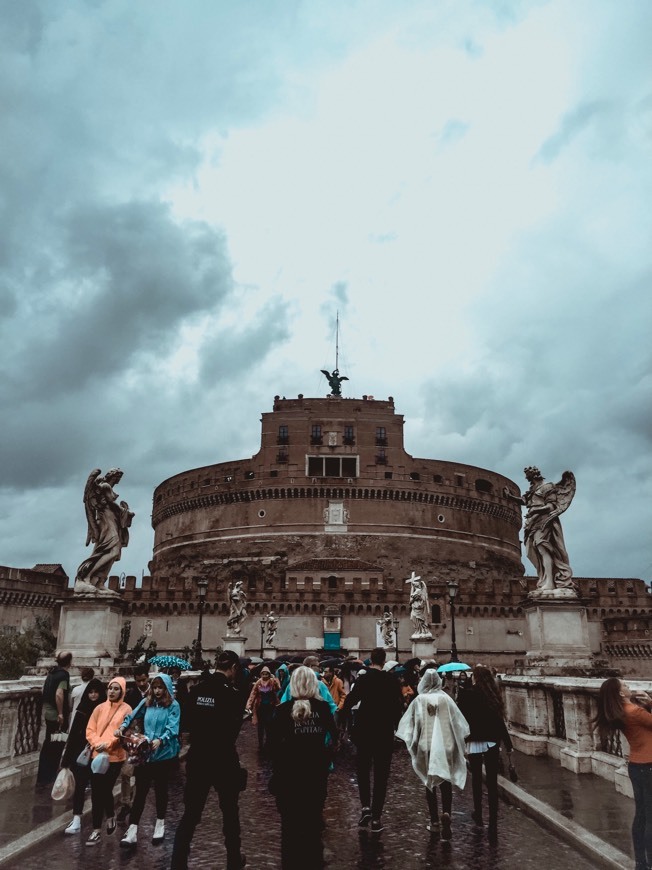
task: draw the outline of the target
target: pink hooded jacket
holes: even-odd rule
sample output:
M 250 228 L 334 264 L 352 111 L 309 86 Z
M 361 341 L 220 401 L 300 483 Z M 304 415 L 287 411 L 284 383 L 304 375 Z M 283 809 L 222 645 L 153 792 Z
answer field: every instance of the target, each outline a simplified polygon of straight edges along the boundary
M 119 729 L 126 715 L 131 714 L 131 707 L 123 701 L 126 690 L 126 682 L 124 678 L 118 676 L 111 679 L 108 683 L 118 683 L 121 688 L 121 696 L 117 702 L 106 701 L 98 705 L 92 713 L 87 726 L 86 733 L 87 740 L 93 749 L 93 756 L 97 755 L 96 746 L 106 744 L 110 762 L 123 762 L 126 758 L 126 752 L 120 743 L 119 738 L 115 736 L 115 731 Z

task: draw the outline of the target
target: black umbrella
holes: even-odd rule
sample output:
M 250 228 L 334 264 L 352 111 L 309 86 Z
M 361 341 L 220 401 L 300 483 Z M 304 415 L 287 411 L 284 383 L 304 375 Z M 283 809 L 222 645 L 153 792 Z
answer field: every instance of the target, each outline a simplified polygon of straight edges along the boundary
M 273 660 L 276 662 L 280 664 L 281 663 L 286 663 L 292 660 L 292 656 L 288 654 L 285 654 L 278 656 Z
M 320 662 L 320 667 L 339 667 L 342 663 L 343 660 L 340 658 L 332 658 L 328 659 L 325 659 Z

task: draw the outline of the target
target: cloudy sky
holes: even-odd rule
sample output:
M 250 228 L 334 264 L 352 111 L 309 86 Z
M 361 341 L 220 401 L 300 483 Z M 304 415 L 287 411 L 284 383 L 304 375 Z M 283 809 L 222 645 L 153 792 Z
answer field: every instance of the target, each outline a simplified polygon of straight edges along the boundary
M 334 315 L 341 316 L 340 366 L 347 396 L 393 397 L 406 420 L 406 448 L 412 455 L 474 464 L 501 472 L 525 487 L 522 468 L 535 463 L 549 479 L 573 469 L 579 488 L 563 522 L 572 566 L 578 576 L 652 576 L 651 417 L 652 61 L 652 5 L 646 0 L 406 0 L 223 0 L 0 0 L 0 200 L 1 460 L 0 515 L 3 530 L 0 564 L 21 567 L 60 561 L 71 576 L 86 553 L 82 492 L 89 470 L 118 465 L 126 472 L 118 491 L 136 512 L 130 545 L 114 569 L 139 576 L 152 556 L 151 499 L 155 485 L 183 469 L 250 456 L 259 448 L 260 412 L 271 410 L 273 395 L 327 395 L 321 368 L 334 366 Z

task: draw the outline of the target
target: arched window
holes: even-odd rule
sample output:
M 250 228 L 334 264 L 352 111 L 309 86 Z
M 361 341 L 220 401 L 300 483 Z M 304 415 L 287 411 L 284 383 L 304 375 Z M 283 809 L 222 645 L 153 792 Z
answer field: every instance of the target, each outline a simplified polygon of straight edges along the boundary
M 493 489 L 493 485 L 488 481 L 484 479 L 476 479 L 475 483 L 475 487 L 476 491 L 483 493 L 492 493 Z

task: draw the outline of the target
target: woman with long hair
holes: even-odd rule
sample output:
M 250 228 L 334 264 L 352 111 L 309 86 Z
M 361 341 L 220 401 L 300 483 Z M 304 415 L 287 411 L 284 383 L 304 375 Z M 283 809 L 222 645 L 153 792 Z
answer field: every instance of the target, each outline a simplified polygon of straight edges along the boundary
M 259 749 L 269 748 L 271 730 L 275 707 L 279 704 L 280 683 L 272 674 L 268 666 L 264 665 L 257 680 L 252 687 L 245 709 L 253 714 L 252 722 L 257 728 Z
M 635 803 L 635 812 L 632 828 L 632 836 L 636 870 L 650 870 L 652 864 L 652 699 L 644 693 L 634 695 L 626 684 L 613 676 L 602 683 L 598 697 L 598 709 L 594 724 L 603 743 L 616 731 L 622 731 L 629 745 L 628 773 L 632 784 Z
M 86 738 L 91 747 L 93 762 L 101 754 L 108 755 L 108 768 L 103 772 L 91 770 L 92 830 L 86 842 L 86 846 L 93 846 L 100 842 L 102 820 L 106 817 L 106 834 L 113 834 L 116 828 L 114 806 L 113 789 L 126 755 L 115 732 L 127 714 L 131 712 L 131 708 L 124 700 L 126 689 L 126 680 L 122 677 L 114 677 L 109 681 L 106 701 L 97 705 L 90 716 L 86 730 Z
M 90 765 L 77 765 L 77 759 L 87 744 L 86 731 L 89 719 L 95 708 L 107 700 L 107 691 L 105 685 L 98 678 L 92 678 L 86 684 L 76 706 L 75 713 L 70 726 L 61 761 L 61 767 L 70 769 L 74 775 L 75 783 L 75 789 L 73 797 L 73 818 L 63 833 L 67 835 L 77 834 L 81 829 L 81 817 L 83 812 L 85 793 L 91 774 Z
M 498 787 L 497 782 L 501 742 L 505 745 L 507 752 L 511 754 L 513 747 L 506 725 L 503 700 L 491 670 L 487 666 L 477 665 L 472 669 L 472 686 L 459 692 L 457 700 L 458 707 L 469 724 L 470 734 L 467 740 L 467 748 L 471 773 L 474 810 L 472 814 L 473 821 L 480 828 L 483 824 L 483 816 L 482 804 L 483 788 L 482 771 L 484 766 L 488 797 L 489 817 L 489 838 L 494 842 L 497 837 L 498 805 Z
M 307 666 L 300 666 L 291 674 L 290 687 L 292 699 L 280 705 L 277 709 L 272 731 L 272 756 L 273 772 L 270 787 L 275 796 L 281 817 L 281 854 L 283 870 L 315 870 L 322 866 L 322 813 L 326 797 L 328 772 L 333 750 L 337 746 L 338 730 L 328 704 L 321 699 L 315 672 Z
M 124 719 L 118 733 L 122 735 L 135 718 L 142 720 L 142 731 L 150 742 L 152 751 L 148 761 L 135 767 L 135 777 L 136 785 L 134 801 L 130 813 L 130 825 L 121 842 L 122 847 L 134 847 L 137 843 L 138 826 L 151 785 L 154 784 L 156 808 L 156 821 L 152 841 L 156 843 L 163 840 L 165 831 L 165 820 L 168 803 L 168 789 L 171 770 L 180 750 L 179 736 L 180 714 L 180 705 L 174 698 L 174 685 L 170 675 L 162 673 L 152 679 L 150 691 L 137 708 Z

